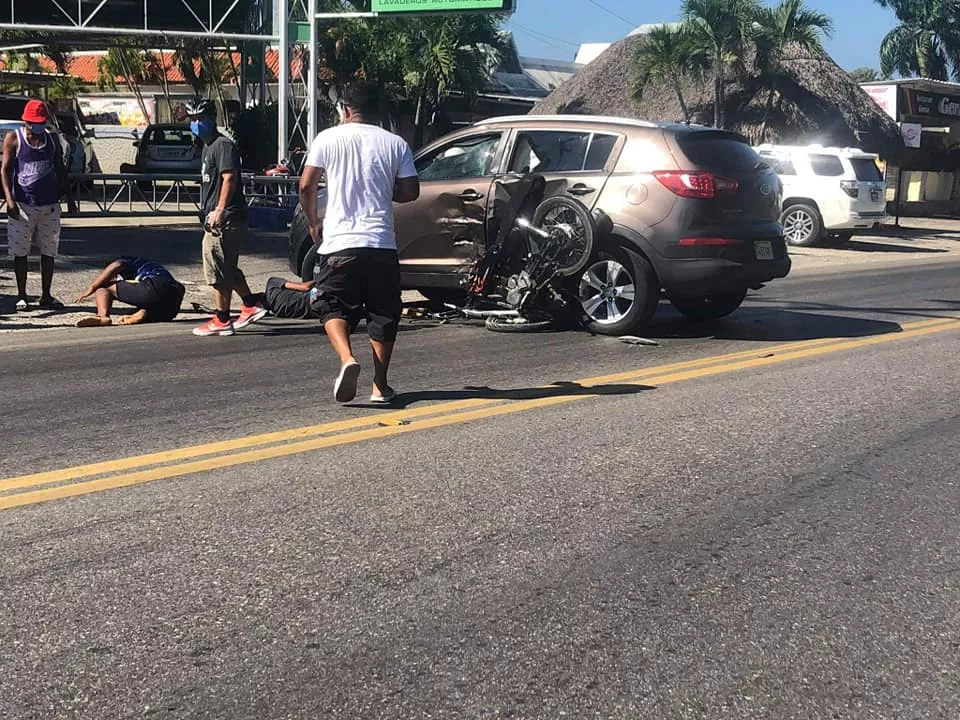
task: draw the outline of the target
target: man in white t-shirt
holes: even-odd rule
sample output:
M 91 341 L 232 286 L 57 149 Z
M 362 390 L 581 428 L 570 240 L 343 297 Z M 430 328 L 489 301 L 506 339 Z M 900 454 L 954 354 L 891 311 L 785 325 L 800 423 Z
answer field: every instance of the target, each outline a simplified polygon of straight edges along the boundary
M 342 92 L 336 106 L 342 124 L 318 134 L 312 145 L 298 186 L 301 204 L 314 241 L 320 245 L 316 281 L 319 294 L 317 310 L 332 345 L 340 357 L 341 368 L 333 390 L 337 402 L 349 402 L 356 397 L 360 368 L 351 348 L 350 334 L 365 316 L 374 358 L 374 375 L 371 402 L 389 404 L 396 395 L 388 383 L 387 374 L 402 311 L 399 262 L 394 227 L 393 203 L 413 202 L 421 192 L 410 146 L 401 138 L 373 124 L 379 108 L 378 98 L 368 85 L 352 85 Z M 327 200 L 322 226 L 318 216 L 318 183 L 325 176 Z

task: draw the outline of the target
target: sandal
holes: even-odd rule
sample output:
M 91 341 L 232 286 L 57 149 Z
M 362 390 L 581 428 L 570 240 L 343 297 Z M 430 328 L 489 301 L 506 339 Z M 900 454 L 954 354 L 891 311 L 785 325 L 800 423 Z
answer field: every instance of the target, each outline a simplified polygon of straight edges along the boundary
M 341 369 L 335 384 L 334 392 L 335 400 L 340 403 L 348 402 L 354 399 L 356 395 L 358 381 L 361 369 L 359 364 L 355 362 L 347 362 Z
M 65 307 L 63 303 L 55 298 L 51 296 L 45 298 L 41 298 L 38 304 L 40 308 L 49 309 L 62 309 Z
M 397 394 L 392 388 L 388 388 L 382 395 L 371 394 L 369 401 L 374 404 L 383 405 L 392 403 L 396 398 Z

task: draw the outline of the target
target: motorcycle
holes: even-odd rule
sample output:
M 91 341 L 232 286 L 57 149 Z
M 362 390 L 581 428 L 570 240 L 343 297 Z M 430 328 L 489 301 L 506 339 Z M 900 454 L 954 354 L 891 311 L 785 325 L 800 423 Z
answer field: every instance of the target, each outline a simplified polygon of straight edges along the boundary
M 545 196 L 547 184 L 543 175 L 528 174 L 510 177 L 495 183 L 492 215 L 488 220 L 488 235 L 496 237 L 494 241 L 481 251 L 475 244 L 475 260 L 467 265 L 460 284 L 466 292 L 466 301 L 461 305 L 445 303 L 446 310 L 433 316 L 443 319 L 458 317 L 484 320 L 488 330 L 503 332 L 530 332 L 552 328 L 560 316 L 577 298 L 565 285 L 565 280 L 581 274 L 590 260 L 603 218 L 602 213 L 593 213 L 579 201 L 567 195 Z

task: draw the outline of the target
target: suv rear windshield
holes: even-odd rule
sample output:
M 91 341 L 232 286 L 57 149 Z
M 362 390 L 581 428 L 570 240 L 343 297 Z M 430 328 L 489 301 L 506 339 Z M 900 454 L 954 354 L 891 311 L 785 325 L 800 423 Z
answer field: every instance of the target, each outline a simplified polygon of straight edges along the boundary
M 689 161 L 698 166 L 717 168 L 723 168 L 729 171 L 751 170 L 757 167 L 758 163 L 763 162 L 759 156 L 747 142 L 740 140 L 728 133 L 711 131 L 678 134 L 677 141 L 681 149 Z
M 859 181 L 871 182 L 882 181 L 883 179 L 881 172 L 873 160 L 865 158 L 852 158 L 850 161 L 854 169 L 856 176 Z

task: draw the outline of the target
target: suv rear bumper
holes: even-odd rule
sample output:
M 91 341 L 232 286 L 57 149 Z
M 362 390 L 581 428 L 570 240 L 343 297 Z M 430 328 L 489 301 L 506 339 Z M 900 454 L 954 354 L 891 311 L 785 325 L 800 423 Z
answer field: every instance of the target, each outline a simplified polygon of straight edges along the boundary
M 730 244 L 691 246 L 683 247 L 675 234 L 668 239 L 657 239 L 652 242 L 621 226 L 617 228 L 617 235 L 633 242 L 647 257 L 654 266 L 662 288 L 669 294 L 686 297 L 701 297 L 712 294 L 758 288 L 765 283 L 787 276 L 792 268 L 792 262 L 778 222 L 729 231 Z M 769 243 L 774 254 L 771 260 L 758 259 L 758 243 Z
M 849 217 L 842 221 L 827 223 L 825 227 L 826 231 L 865 229 L 873 228 L 877 225 L 886 223 L 890 220 L 890 216 L 884 211 L 883 212 L 867 213 L 850 213 Z
M 787 255 L 773 260 L 744 263 L 721 258 L 672 259 L 663 261 L 658 269 L 662 286 L 669 293 L 685 296 L 703 296 L 720 292 L 735 291 L 745 288 L 756 289 L 765 283 L 788 275 L 792 266 L 792 261 Z

